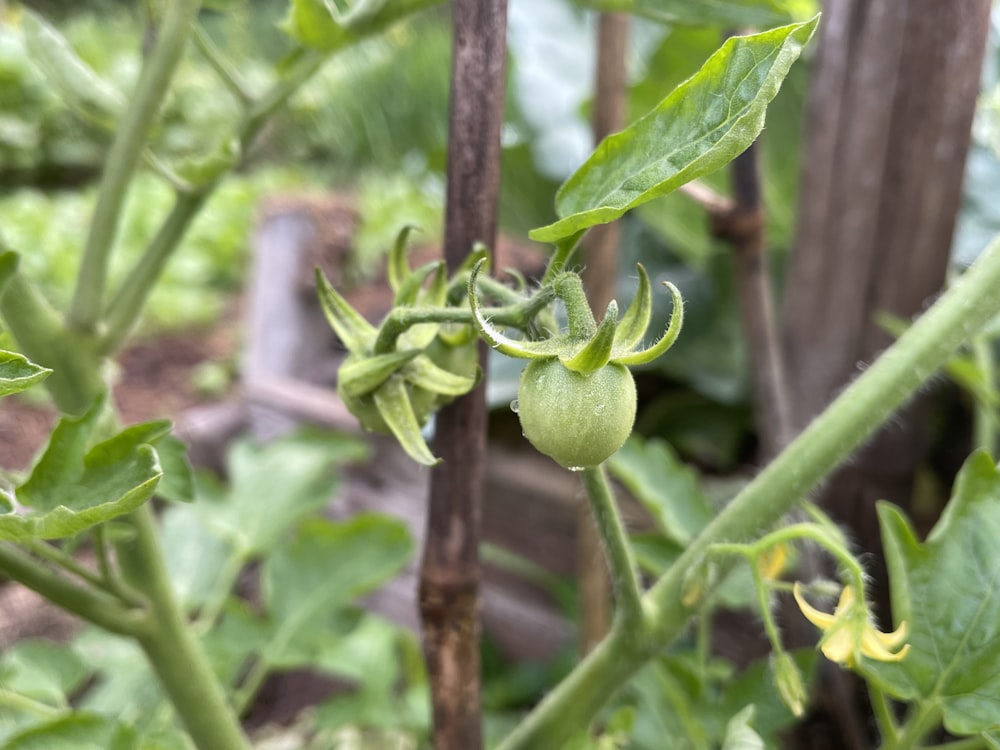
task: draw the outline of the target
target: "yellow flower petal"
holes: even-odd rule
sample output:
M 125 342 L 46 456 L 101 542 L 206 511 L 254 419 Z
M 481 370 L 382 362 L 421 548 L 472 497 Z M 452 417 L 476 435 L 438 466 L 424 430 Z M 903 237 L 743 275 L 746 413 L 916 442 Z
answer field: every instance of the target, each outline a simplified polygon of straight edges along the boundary
M 905 632 L 902 628 L 892 633 L 882 633 L 871 625 L 867 625 L 862 633 L 861 640 L 861 653 L 866 657 L 882 661 L 901 661 L 909 651 L 909 644 L 904 645 L 901 650 L 895 651 L 900 645 L 902 640 L 901 635 L 905 638 Z
M 801 587 L 800 583 L 796 582 L 793 587 L 793 595 L 800 609 L 805 617 L 817 627 L 824 631 L 830 628 L 834 623 L 836 618 L 835 615 L 823 612 L 812 607 L 804 598 L 801 593 Z
M 854 657 L 855 647 L 855 639 L 849 628 L 845 627 L 841 625 L 829 631 L 820 644 L 821 650 L 829 661 L 852 666 L 856 661 Z
M 766 580 L 775 580 L 779 578 L 789 561 L 788 545 L 784 544 L 777 544 L 766 551 L 757 558 L 757 562 L 762 577 Z

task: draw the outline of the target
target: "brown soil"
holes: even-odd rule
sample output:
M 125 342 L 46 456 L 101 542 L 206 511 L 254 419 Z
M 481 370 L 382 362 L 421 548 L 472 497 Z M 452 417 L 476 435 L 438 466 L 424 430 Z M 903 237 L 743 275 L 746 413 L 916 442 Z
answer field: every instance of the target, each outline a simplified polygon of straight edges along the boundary
M 114 397 L 124 424 L 132 424 L 159 418 L 173 418 L 185 409 L 213 399 L 198 392 L 193 376 L 199 365 L 206 362 L 228 363 L 236 354 L 239 344 L 239 305 L 234 300 L 215 324 L 206 329 L 164 333 L 136 343 L 124 350 L 119 360 L 120 370 L 114 390 Z M 23 470 L 30 465 L 32 458 L 43 444 L 58 418 L 52 406 L 32 398 L 13 396 L 0 401 L 0 468 L 7 470 Z

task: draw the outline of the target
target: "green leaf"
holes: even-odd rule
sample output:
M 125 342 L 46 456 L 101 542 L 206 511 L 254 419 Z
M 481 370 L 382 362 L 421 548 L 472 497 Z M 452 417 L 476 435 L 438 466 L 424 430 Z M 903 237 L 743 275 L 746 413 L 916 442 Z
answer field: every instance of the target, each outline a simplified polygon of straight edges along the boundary
M 801 20 L 815 14 L 818 9 L 812 0 L 700 0 L 696 3 L 689 0 L 576 0 L 578 4 L 606 12 L 625 12 L 656 21 L 673 25 L 712 25 L 727 29 L 735 27 L 765 27 L 794 20 Z
M 8 279 L 16 272 L 19 264 L 19 257 L 17 253 L 4 249 L 3 238 L 0 236 L 0 293 L 2 293 L 3 288 Z
M 177 597 L 188 611 L 194 611 L 205 604 L 218 587 L 221 572 L 239 564 L 240 557 L 232 541 L 221 534 L 206 522 L 206 514 L 196 509 L 195 505 L 172 506 L 164 512 L 161 523 L 161 542 L 170 579 Z
M 123 736 L 128 737 L 129 731 L 110 718 L 82 712 L 73 713 L 31 727 L 7 738 L 4 744 L 4 750 L 53 750 L 53 748 L 72 748 L 76 750 L 124 750 L 132 747 L 132 743 L 123 743 Z
M 589 159 L 561 187 L 556 198 L 556 210 L 561 220 L 530 232 L 532 240 L 555 243 L 597 224 L 613 221 L 629 210 L 659 196 L 667 194 L 692 179 L 722 167 L 750 145 L 763 128 L 767 105 L 777 94 L 780 84 L 819 24 L 817 16 L 806 23 L 793 24 L 756 35 L 730 38 L 705 64 L 699 72 L 678 87 L 652 111 L 625 130 L 603 140 Z
M 52 372 L 50 369 L 38 366 L 19 354 L 0 349 L 0 397 L 23 391 L 43 380 Z
M 237 442 L 231 447 L 228 459 L 229 490 L 213 490 L 207 479 L 199 482 L 197 501 L 189 505 L 171 506 L 163 514 L 161 540 L 170 577 L 178 596 L 186 607 L 193 610 L 203 605 L 223 587 L 229 586 L 244 563 L 269 553 L 281 542 L 288 530 L 304 518 L 329 504 L 337 489 L 335 469 L 338 465 L 363 459 L 367 453 L 367 445 L 354 437 L 332 434 L 321 435 L 301 433 L 259 447 L 247 442 Z
M 712 520 L 713 510 L 698 486 L 696 474 L 678 459 L 668 444 L 658 439 L 643 440 L 633 435 L 610 460 L 609 467 L 612 472 L 653 516 L 662 532 L 672 541 L 684 545 Z
M 278 544 L 288 529 L 309 514 L 326 506 L 336 491 L 335 466 L 362 459 L 367 453 L 367 446 L 356 438 L 340 435 L 310 435 L 300 434 L 259 447 L 245 441 L 236 443 L 230 450 L 228 461 L 230 488 L 224 498 L 199 501 L 191 506 L 193 512 L 218 537 L 226 540 L 243 555 L 251 557 L 268 553 Z
M 335 2 L 328 0 L 292 0 L 289 14 L 282 24 L 282 29 L 301 45 L 329 52 L 342 48 L 365 37 L 379 32 L 399 20 L 411 14 L 438 4 L 441 0 L 366 0 L 355 0 L 351 3 L 339 3 L 348 7 L 341 11 Z
M 263 597 L 273 629 L 270 641 L 264 652 L 269 661 L 278 663 L 292 646 L 308 640 L 307 632 L 326 629 L 326 624 L 338 609 L 381 584 L 400 571 L 412 555 L 412 540 L 404 524 L 387 517 L 370 514 L 357 516 L 342 524 L 318 519 L 305 522 L 295 540 L 279 550 L 264 563 L 262 583 Z
M 125 96 L 100 77 L 78 56 L 69 43 L 56 29 L 35 13 L 25 10 L 21 21 L 29 54 L 70 108 L 83 118 L 108 130 L 113 130 L 125 109 Z
M 765 746 L 763 740 L 751 726 L 754 715 L 754 705 L 748 705 L 737 714 L 727 723 L 722 745 L 722 750 L 764 750 Z
M 20 505 L 37 512 L 24 515 L 9 513 L 0 516 L 0 539 L 20 539 L 31 538 L 52 539 L 72 536 L 90 527 L 136 509 L 151 497 L 162 475 L 157 455 L 150 443 L 162 437 L 169 431 L 170 422 L 160 421 L 133 426 L 107 440 L 87 448 L 103 409 L 103 400 L 99 402 L 81 417 L 64 417 L 55 428 L 43 453 L 26 481 L 15 490 L 15 496 Z
M 144 730 L 149 725 L 162 720 L 160 711 L 167 710 L 164 695 L 140 647 L 134 641 L 95 629 L 87 629 L 77 636 L 72 647 L 96 678 L 79 700 L 81 708 L 108 716 L 114 716 Z
M 193 501 L 195 493 L 195 486 L 192 468 L 187 456 L 187 447 L 185 443 L 172 435 L 166 435 L 152 442 L 156 450 L 164 474 L 156 490 L 156 494 L 161 498 L 175 502 L 189 503 Z
M 891 587 L 894 618 L 908 623 L 910 652 L 897 664 L 864 660 L 862 670 L 897 698 L 941 705 L 945 727 L 955 735 L 974 734 L 997 727 L 997 706 L 1000 702 L 1000 650 L 995 647 L 1000 640 L 1000 474 L 992 459 L 982 451 L 971 456 L 957 478 L 953 496 L 927 540 L 922 543 L 900 510 L 884 502 L 878 509 Z
M 89 674 L 84 664 L 70 647 L 48 641 L 31 639 L 21 641 L 9 647 L 4 653 L 0 662 L 0 682 L 5 690 L 15 692 L 57 707 L 68 707 L 69 695 L 79 687 Z

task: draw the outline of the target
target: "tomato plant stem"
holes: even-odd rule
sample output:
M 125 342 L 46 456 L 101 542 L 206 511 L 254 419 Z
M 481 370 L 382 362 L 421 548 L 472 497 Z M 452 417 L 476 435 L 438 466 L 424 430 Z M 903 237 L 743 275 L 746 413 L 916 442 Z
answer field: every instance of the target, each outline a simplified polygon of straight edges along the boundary
M 10 543 L 0 543 L 0 571 L 11 578 L 43 596 L 59 607 L 80 617 L 85 620 L 106 630 L 120 635 L 135 636 L 141 631 L 143 622 L 141 612 L 127 609 L 115 598 L 95 588 L 85 588 L 70 582 L 46 566 L 27 555 Z
M 118 554 L 123 573 L 130 584 L 147 596 L 150 602 L 146 628 L 138 634 L 137 639 L 184 726 L 199 750 L 249 750 L 250 746 L 229 703 L 174 594 L 158 542 L 152 512 L 147 505 L 128 516 L 134 536 L 118 542 Z
M 554 689 L 499 748 L 506 750 L 561 746 L 579 727 L 588 725 L 606 701 L 656 650 L 664 648 L 683 632 L 698 603 L 686 604 L 681 600 L 692 569 L 701 564 L 713 544 L 744 541 L 795 508 L 819 482 L 848 457 L 927 381 L 966 341 L 977 333 L 1000 309 L 1000 240 L 995 240 L 974 266 L 751 482 L 736 497 L 693 542 L 647 594 L 644 602 L 654 633 L 642 649 L 632 646 L 627 635 L 615 631 L 561 684 Z
M 973 415 L 973 443 L 975 447 L 982 448 L 994 456 L 997 446 L 998 422 L 997 410 L 1000 397 L 997 380 L 997 362 L 991 339 L 984 336 L 976 336 L 972 343 L 972 352 L 979 372 L 984 380 L 984 396 L 976 397 Z
M 96 328 L 103 303 L 109 259 L 129 183 L 142 156 L 150 128 L 169 89 L 171 80 L 180 60 L 191 28 L 200 6 L 200 0 L 173 0 L 167 6 L 154 49 L 144 65 L 124 117 L 118 127 L 108 155 L 68 317 L 71 328 L 90 333 Z
M 107 309 L 105 331 L 101 340 L 101 354 L 108 355 L 114 353 L 122 344 L 137 321 L 147 298 L 161 275 L 164 267 L 192 221 L 211 192 L 211 187 L 204 187 L 194 193 L 178 194 L 175 204 L 166 219 L 112 300 Z
M 60 411 L 67 414 L 81 414 L 89 408 L 104 388 L 99 360 L 91 349 L 92 340 L 86 336 L 72 336 L 65 330 L 60 315 L 55 311 L 35 285 L 21 273 L 14 273 L 5 286 L 0 298 L 0 312 L 7 327 L 17 342 L 21 352 L 35 362 L 54 370 L 44 383 Z
M 595 467 L 584 469 L 581 475 L 596 527 L 602 542 L 611 578 L 612 587 L 616 604 L 616 626 L 623 627 L 639 637 L 644 626 L 643 617 L 642 596 L 635 561 L 603 463 Z

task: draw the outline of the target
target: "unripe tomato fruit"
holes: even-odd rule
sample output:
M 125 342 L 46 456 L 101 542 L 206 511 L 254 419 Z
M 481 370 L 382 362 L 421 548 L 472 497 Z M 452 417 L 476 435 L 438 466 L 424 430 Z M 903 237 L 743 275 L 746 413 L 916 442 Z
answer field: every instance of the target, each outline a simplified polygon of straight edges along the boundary
M 552 458 L 564 467 L 575 470 L 597 466 L 619 449 L 631 433 L 636 413 L 636 389 L 632 374 L 625 366 L 611 363 L 587 375 L 568 370 L 557 358 L 532 360 L 521 374 L 518 390 L 518 414 L 524 434 L 536 449 Z

